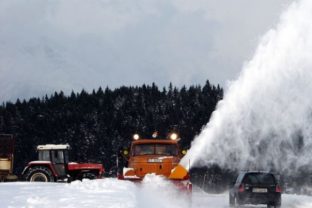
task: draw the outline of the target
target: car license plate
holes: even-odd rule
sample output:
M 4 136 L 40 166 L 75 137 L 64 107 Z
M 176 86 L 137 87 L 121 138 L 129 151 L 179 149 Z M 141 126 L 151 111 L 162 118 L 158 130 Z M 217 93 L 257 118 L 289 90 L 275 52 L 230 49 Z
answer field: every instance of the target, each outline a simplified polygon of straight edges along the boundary
M 163 161 L 160 159 L 148 159 L 148 162 L 151 163 L 160 163 Z
M 254 188 L 253 187 L 252 192 L 257 193 L 267 193 L 268 192 L 267 188 Z

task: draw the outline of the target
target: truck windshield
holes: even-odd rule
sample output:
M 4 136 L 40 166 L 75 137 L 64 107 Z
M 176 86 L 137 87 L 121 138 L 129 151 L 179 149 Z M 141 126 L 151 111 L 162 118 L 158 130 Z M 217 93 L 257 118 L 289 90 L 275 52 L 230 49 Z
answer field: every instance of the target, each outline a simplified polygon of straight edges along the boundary
M 174 156 L 178 155 L 178 149 L 176 145 L 172 144 L 138 144 L 134 146 L 133 150 L 133 154 L 134 156 L 143 155 L 159 155 Z
M 155 154 L 158 155 L 159 155 L 176 156 L 178 153 L 178 149 L 176 145 L 170 144 L 156 144 L 155 149 Z

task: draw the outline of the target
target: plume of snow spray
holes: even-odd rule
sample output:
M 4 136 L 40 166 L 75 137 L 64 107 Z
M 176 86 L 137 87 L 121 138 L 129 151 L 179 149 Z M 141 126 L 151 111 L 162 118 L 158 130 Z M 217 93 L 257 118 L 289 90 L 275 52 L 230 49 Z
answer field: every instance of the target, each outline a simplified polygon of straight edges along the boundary
M 147 174 L 144 179 L 140 185 L 138 196 L 138 200 L 137 207 L 142 208 L 148 207 L 151 208 L 160 208 L 158 207 L 167 208 L 188 208 L 191 202 L 189 197 L 184 193 L 178 190 L 172 182 L 165 179 L 164 177 L 153 174 Z
M 203 130 L 195 139 L 190 150 L 181 162 L 187 168 L 190 160 L 191 166 L 208 166 L 213 163 L 225 168 L 236 169 L 275 169 L 281 171 L 293 170 L 298 171 L 312 166 L 312 61 L 312 26 L 311 22 L 312 16 L 312 0 L 302 0 L 292 3 L 282 15 L 276 28 L 267 32 L 261 40 L 252 60 L 246 63 L 238 79 L 231 83 L 222 101 L 218 103 L 217 108 L 213 114 L 210 121 Z

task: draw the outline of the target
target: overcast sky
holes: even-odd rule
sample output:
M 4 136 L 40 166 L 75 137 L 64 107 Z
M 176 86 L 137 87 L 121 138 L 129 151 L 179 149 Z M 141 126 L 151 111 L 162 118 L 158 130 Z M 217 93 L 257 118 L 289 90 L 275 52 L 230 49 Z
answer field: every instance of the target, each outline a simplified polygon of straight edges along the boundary
M 208 79 L 214 84 L 219 84 L 224 87 L 228 81 L 236 78 L 245 61 L 251 58 L 261 36 L 277 23 L 280 14 L 292 0 L 168 0 L 36 0 L 0 0 L 0 101 L 12 100 L 49 94 L 56 90 L 62 90 L 68 94 L 71 90 L 79 91 L 83 88 L 89 90 L 100 86 L 113 88 L 125 85 L 138 85 L 156 83 L 159 87 L 167 86 L 170 82 L 179 87 L 183 85 L 202 84 Z

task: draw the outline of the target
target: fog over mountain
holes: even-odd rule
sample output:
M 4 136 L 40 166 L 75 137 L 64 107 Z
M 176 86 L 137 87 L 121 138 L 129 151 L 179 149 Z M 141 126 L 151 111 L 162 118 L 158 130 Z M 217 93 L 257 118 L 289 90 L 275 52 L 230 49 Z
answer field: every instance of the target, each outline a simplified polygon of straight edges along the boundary
M 35 96 L 40 96 L 61 90 L 68 94 L 72 90 L 78 91 L 85 87 L 86 91 L 100 86 L 113 88 L 123 85 L 137 85 L 154 82 L 161 86 L 168 86 L 170 81 L 177 86 L 195 84 L 203 84 L 206 78 L 217 84 L 225 85 L 227 81 L 235 78 L 240 70 L 244 60 L 248 59 L 252 54 L 259 37 L 278 20 L 279 14 L 292 0 L 278 0 L 274 1 L 266 0 L 254 2 L 246 0 L 240 0 L 231 2 L 224 0 L 217 1 L 213 0 L 140 0 L 132 1 L 110 0 L 95 0 L 91 1 L 77 0 L 62 1 L 58 0 L 0 0 L 0 101 L 14 100 L 19 97 L 24 98 Z

